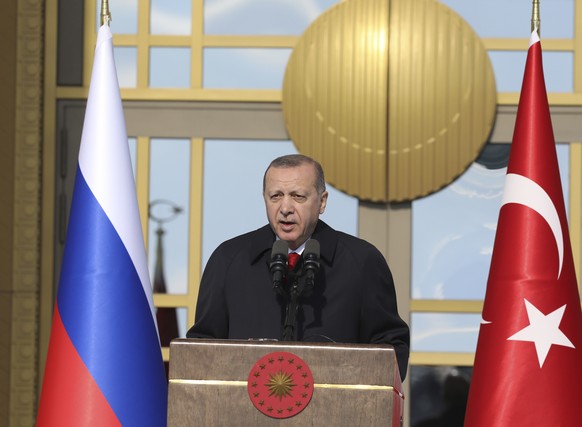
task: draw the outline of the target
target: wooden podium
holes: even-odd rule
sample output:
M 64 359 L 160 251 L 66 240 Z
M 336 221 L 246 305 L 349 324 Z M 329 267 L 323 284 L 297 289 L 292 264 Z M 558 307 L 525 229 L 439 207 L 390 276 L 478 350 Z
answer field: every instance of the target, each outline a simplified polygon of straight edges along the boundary
M 171 341 L 169 379 L 168 426 L 261 426 L 277 425 L 300 426 L 308 425 L 343 426 L 401 426 L 404 400 L 395 352 L 390 345 L 370 345 L 261 341 L 179 339 Z

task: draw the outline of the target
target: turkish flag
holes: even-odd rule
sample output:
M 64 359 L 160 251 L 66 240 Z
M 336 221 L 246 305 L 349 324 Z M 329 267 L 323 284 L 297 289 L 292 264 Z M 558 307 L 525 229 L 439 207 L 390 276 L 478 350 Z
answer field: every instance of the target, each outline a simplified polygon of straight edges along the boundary
M 499 217 L 485 299 L 465 422 L 465 427 L 566 426 L 581 426 L 582 420 L 582 313 L 572 254 L 554 139 L 542 67 L 542 52 L 538 34 L 535 30 L 531 35 L 503 197 Z

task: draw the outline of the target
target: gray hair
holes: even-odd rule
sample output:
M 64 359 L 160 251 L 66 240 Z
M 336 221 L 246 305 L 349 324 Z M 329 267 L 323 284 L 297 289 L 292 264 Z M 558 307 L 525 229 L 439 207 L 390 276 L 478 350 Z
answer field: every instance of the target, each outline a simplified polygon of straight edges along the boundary
M 263 177 L 263 193 L 265 190 L 266 182 L 266 175 L 270 168 L 291 168 L 298 167 L 305 164 L 308 164 L 313 166 L 316 172 L 316 184 L 315 182 L 316 189 L 320 195 L 326 191 L 326 187 L 324 173 L 323 169 L 320 163 L 310 157 L 299 154 L 294 154 L 290 155 L 285 155 L 277 158 L 272 161 L 266 170 Z

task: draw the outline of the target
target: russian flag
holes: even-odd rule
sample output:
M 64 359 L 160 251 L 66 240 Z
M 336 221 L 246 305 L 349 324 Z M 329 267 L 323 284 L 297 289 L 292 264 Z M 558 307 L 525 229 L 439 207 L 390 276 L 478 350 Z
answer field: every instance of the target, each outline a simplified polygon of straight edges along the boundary
M 99 30 L 84 125 L 61 274 L 57 296 L 37 421 L 37 426 L 166 426 L 167 398 L 167 383 L 158 335 L 145 250 L 141 227 L 123 112 L 113 55 L 112 33 L 106 23 Z

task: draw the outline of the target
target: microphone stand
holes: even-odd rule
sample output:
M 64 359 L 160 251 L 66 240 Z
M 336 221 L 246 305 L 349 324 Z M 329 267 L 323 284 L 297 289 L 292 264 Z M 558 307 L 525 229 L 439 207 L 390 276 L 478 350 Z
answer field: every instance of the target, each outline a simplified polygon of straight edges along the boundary
M 288 293 L 289 301 L 287 305 L 287 310 L 285 314 L 285 322 L 283 325 L 283 341 L 297 341 L 297 312 L 299 308 L 299 297 L 304 296 L 309 297 L 313 292 L 313 288 L 315 280 L 315 276 L 319 270 L 319 241 L 311 239 L 306 242 L 303 254 L 295 268 L 289 272 L 287 276 L 288 284 Z
M 285 320 L 283 326 L 283 336 L 282 334 L 283 341 L 298 341 L 297 332 L 297 312 L 299 307 L 298 298 L 302 295 L 305 288 L 305 278 L 302 264 L 296 274 L 290 273 L 288 279 L 290 283 L 289 290 L 289 301 L 287 305 Z
M 297 341 L 297 313 L 298 303 L 297 301 L 298 297 L 296 293 L 292 291 L 286 310 L 286 314 L 284 323 L 283 328 L 283 341 Z
M 320 255 L 320 245 L 318 241 L 310 238 L 305 244 L 305 248 L 301 258 L 293 270 L 290 271 L 287 277 L 288 281 L 288 293 L 289 301 L 287 305 L 285 320 L 283 327 L 283 341 L 298 341 L 297 324 L 297 313 L 299 306 L 299 297 L 304 296 L 308 297 L 312 294 L 314 286 L 315 276 L 319 270 L 320 265 L 319 261 Z

